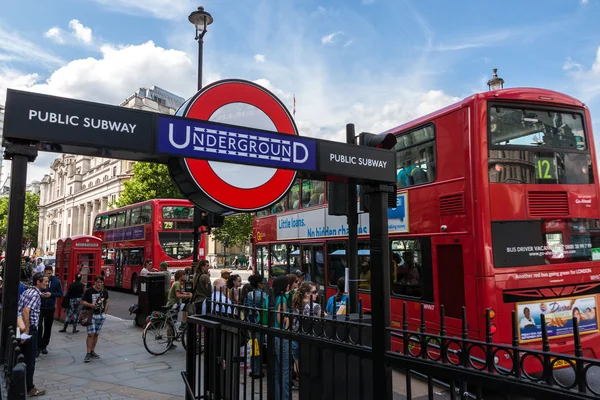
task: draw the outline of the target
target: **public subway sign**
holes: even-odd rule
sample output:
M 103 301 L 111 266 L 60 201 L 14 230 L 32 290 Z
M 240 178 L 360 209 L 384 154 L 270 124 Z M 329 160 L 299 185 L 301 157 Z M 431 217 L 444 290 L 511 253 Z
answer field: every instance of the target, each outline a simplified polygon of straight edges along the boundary
M 186 197 L 205 211 L 221 214 L 233 211 L 250 212 L 269 208 L 281 200 L 292 186 L 299 175 L 304 179 L 339 181 L 352 177 L 358 183 L 396 183 L 395 152 L 299 136 L 295 121 L 283 103 L 271 92 L 255 83 L 241 80 L 223 80 L 207 86 L 183 104 L 174 117 L 127 108 L 8 89 L 7 94 L 3 142 L 18 140 L 36 144 L 39 150 L 167 164 L 172 177 Z M 109 240 L 135 240 L 141 233 L 132 231 L 115 231 Z

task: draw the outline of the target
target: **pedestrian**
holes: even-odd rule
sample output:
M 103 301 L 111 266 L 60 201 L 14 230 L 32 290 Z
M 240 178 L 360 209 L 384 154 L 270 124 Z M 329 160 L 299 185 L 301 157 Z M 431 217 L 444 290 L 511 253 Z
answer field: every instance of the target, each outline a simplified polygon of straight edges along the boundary
M 275 361 L 274 375 L 275 389 L 275 400 L 286 400 L 290 399 L 290 382 L 291 378 L 290 369 L 290 352 L 289 350 L 290 344 L 288 339 L 284 339 L 276 336 L 274 339 Z M 289 318 L 288 314 L 291 310 L 288 304 L 288 300 L 286 291 L 289 287 L 289 281 L 287 277 L 282 275 L 276 278 L 273 282 L 273 297 L 275 302 L 274 307 L 275 314 L 274 323 L 274 327 L 285 330 L 289 329 Z
M 37 258 L 37 262 L 35 270 L 36 273 L 44 273 L 45 269 L 45 265 L 43 263 L 43 259 L 41 258 Z
M 164 303 L 165 305 L 168 301 L 168 297 L 171 285 L 171 274 L 168 270 L 168 264 L 165 262 L 161 262 L 159 266 L 160 267 L 160 271 L 151 273 L 149 274 L 156 275 L 161 275 L 165 277 L 164 296 Z
M 33 381 L 37 351 L 37 346 L 39 337 L 37 330 L 40 316 L 41 298 L 41 291 L 46 289 L 48 285 L 48 279 L 44 274 L 37 273 L 32 276 L 33 286 L 23 292 L 19 299 L 17 314 L 22 316 L 24 327 L 23 333 L 30 336 L 25 340 L 21 340 L 21 350 L 24 356 L 26 367 L 26 381 L 27 397 L 43 396 L 47 392 L 44 390 L 40 390 L 35 387 Z
M 108 292 L 104 287 L 104 276 L 95 276 L 94 286 L 93 286 L 85 291 L 80 304 L 93 312 L 91 324 L 87 326 L 87 337 L 86 341 L 87 351 L 84 361 L 86 363 L 91 361 L 91 359 L 98 359 L 100 357 L 95 351 L 99 335 L 105 320 L 108 312 L 110 301 Z
M 305 274 L 299 269 L 297 269 L 292 272 L 293 275 L 296 275 L 297 279 L 297 283 L 298 287 L 305 281 Z
M 182 330 L 186 327 L 187 321 L 187 303 L 192 297 L 192 293 L 185 291 L 186 274 L 185 270 L 178 270 L 175 274 L 175 281 L 170 289 L 167 304 L 168 309 L 175 309 L 182 312 L 182 322 L 180 325 L 179 329 Z
M 20 281 L 26 284 L 29 284 L 32 278 L 32 270 L 29 261 L 30 260 L 28 256 L 26 256 L 21 264 L 20 271 Z
M 232 263 L 232 269 L 236 270 L 239 269 L 240 265 L 240 262 L 237 256 L 236 255 Z
M 140 273 L 141 276 L 145 276 L 149 274 L 150 270 L 152 269 L 152 265 L 153 263 L 151 259 L 146 259 L 146 260 Z
M 69 302 L 69 306 L 67 314 L 65 319 L 64 326 L 59 332 L 66 332 L 68 325 L 73 318 L 73 333 L 78 333 L 77 327 L 81 306 L 81 299 L 84 293 L 85 285 L 81 281 L 82 277 L 79 273 L 76 277 L 75 281 L 70 284 L 66 296 Z
M 337 294 L 331 296 L 328 300 L 326 307 L 326 312 L 329 314 L 345 314 L 348 304 L 348 295 L 345 294 L 345 281 L 344 277 L 338 278 L 337 287 Z
M 233 304 L 240 304 L 240 295 L 239 291 L 242 284 L 242 280 L 239 274 L 233 274 L 229 276 L 226 282 L 227 290 L 227 296 Z
M 267 319 L 267 314 L 261 310 L 267 309 L 266 303 L 268 296 L 264 290 L 265 288 L 264 278 L 260 275 L 252 275 L 248 278 L 251 289 L 244 301 L 244 305 L 248 307 L 247 313 L 249 322 L 266 325 Z M 252 378 L 256 379 L 264 377 L 264 373 L 262 371 L 262 365 L 263 359 L 260 355 L 262 351 L 265 337 L 258 332 L 254 334 L 254 339 L 259 343 L 252 346 L 252 352 L 251 363 L 252 371 L 250 375 Z
M 211 296 L 212 292 L 212 287 L 209 270 L 210 266 L 207 260 L 200 260 L 198 264 L 197 268 L 194 274 L 193 289 L 193 295 L 192 300 L 195 310 L 195 314 L 200 314 L 202 310 L 202 306 L 205 300 Z
M 61 284 L 58 278 L 53 275 L 53 268 L 50 266 L 46 266 L 44 270 L 44 276 L 48 278 L 48 285 L 46 289 L 42 290 L 41 297 L 41 307 L 40 320 L 38 329 L 39 335 L 39 351 L 43 354 L 48 354 L 47 347 L 50 341 L 56 305 L 56 299 L 62 297 L 63 293 Z

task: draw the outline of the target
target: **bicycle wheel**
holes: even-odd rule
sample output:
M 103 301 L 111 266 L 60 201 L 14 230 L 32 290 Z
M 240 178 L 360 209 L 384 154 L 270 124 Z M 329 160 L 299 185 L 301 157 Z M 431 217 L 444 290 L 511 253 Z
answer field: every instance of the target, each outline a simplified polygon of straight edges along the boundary
M 167 352 L 172 345 L 175 335 L 175 329 L 172 323 L 164 319 L 157 319 L 149 322 L 143 332 L 143 340 L 144 346 L 149 353 L 153 355 L 161 355 Z
M 202 328 L 201 333 L 201 337 L 197 339 L 196 344 L 196 354 L 201 354 L 204 350 L 204 331 Z M 181 337 L 182 345 L 185 350 L 187 350 L 187 331 L 188 327 L 186 326 L 187 327 L 182 330 Z

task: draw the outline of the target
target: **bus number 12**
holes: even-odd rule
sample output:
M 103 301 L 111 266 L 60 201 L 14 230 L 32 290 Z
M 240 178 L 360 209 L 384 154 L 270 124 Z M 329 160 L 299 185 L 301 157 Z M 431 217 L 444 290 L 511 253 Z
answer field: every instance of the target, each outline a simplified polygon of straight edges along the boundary
M 552 179 L 554 178 L 551 173 L 551 164 L 549 160 L 547 159 L 538 159 L 537 161 L 537 165 L 538 175 L 539 179 Z

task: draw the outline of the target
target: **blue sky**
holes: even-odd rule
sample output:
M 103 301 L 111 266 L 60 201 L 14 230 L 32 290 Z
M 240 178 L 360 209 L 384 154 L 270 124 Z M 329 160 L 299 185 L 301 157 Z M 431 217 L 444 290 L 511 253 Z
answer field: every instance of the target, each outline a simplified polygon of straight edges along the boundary
M 205 37 L 204 56 L 204 83 L 225 78 L 241 78 L 255 81 L 272 90 L 290 107 L 295 93 L 297 102 L 296 120 L 302 135 L 342 140 L 345 123 L 354 122 L 359 131 L 382 131 L 437 109 L 475 92 L 487 90 L 486 82 L 496 67 L 508 87 L 531 86 L 561 91 L 583 100 L 591 109 L 593 118 L 600 119 L 600 0 L 478 1 L 406 0 L 205 0 L 201 4 L 184 0 L 23 0 L 4 3 L 0 15 L 0 104 L 4 102 L 6 88 L 10 87 L 115 104 L 124 99 L 139 87 L 156 85 L 187 98 L 195 92 L 197 49 L 193 27 L 187 20 L 188 14 L 202 4 L 215 20 Z M 46 154 L 39 157 L 29 175 L 29 180 L 41 178 L 55 155 Z

